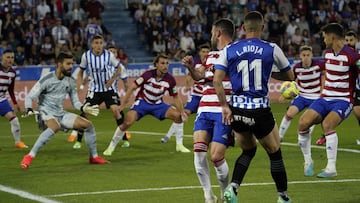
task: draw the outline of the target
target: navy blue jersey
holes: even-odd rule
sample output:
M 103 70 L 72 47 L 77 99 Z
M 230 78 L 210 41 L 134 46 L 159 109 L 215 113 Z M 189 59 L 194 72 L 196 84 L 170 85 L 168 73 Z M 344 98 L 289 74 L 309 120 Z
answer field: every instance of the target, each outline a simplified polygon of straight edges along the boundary
M 219 61 L 217 60 L 218 64 L 215 65 L 215 69 L 219 69 L 225 71 L 230 78 L 232 86 L 233 96 L 231 104 L 235 107 L 248 109 L 265 108 L 269 107 L 268 88 L 269 80 L 274 67 L 281 71 L 287 71 L 290 69 L 289 62 L 280 48 L 276 44 L 267 42 L 256 38 L 249 38 L 232 43 L 223 49 L 220 53 Z

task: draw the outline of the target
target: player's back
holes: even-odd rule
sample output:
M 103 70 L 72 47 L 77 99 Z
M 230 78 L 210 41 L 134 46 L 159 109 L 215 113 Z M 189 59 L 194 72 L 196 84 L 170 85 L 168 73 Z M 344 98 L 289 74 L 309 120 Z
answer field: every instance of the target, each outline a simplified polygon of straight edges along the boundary
M 226 51 L 229 70 L 228 71 L 229 76 L 232 82 L 233 90 L 236 94 L 243 94 L 247 96 L 256 97 L 265 97 L 268 93 L 268 83 L 274 63 L 274 56 L 276 53 L 275 45 L 259 39 L 255 38 L 248 39 L 244 39 L 234 43 L 227 47 L 227 51 Z

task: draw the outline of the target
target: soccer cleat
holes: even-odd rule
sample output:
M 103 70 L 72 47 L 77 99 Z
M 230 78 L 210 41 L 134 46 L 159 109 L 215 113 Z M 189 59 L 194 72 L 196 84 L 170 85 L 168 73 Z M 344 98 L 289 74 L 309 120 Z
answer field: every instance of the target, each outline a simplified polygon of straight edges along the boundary
M 360 145 L 360 139 L 357 139 L 356 141 L 357 145 Z
M 21 142 L 17 142 L 15 145 L 16 148 L 22 148 L 23 149 L 28 148 L 27 144 L 26 146 L 24 142 L 20 141 Z
M 99 156 L 95 157 L 90 157 L 89 159 L 89 163 L 92 164 L 109 164 L 110 162 Z
M 82 145 L 81 146 L 81 142 L 78 141 L 77 140 L 73 146 L 73 149 L 80 149 Z
M 291 203 L 291 199 L 285 200 L 281 197 L 279 195 L 277 202 L 278 203 Z
M 170 138 L 166 136 L 162 138 L 161 138 L 160 142 L 163 143 L 167 143 L 170 139 Z
M 317 177 L 320 178 L 328 178 L 335 177 L 337 176 L 337 172 L 336 171 L 330 172 L 325 169 L 323 169 L 323 171 L 321 173 L 317 174 Z
M 68 142 L 74 142 L 77 136 L 77 131 L 72 131 L 71 135 L 68 137 Z
M 127 139 L 127 140 L 131 139 L 131 134 L 127 131 L 126 130 L 125 135 Z
M 28 154 L 24 156 L 22 160 L 20 165 L 22 169 L 26 170 L 27 169 L 28 169 L 34 157 L 32 157 L 32 156 Z
M 224 199 L 226 203 L 237 203 L 237 196 L 234 192 L 233 187 L 230 185 L 225 189 L 224 194 Z
M 121 147 L 126 148 L 130 147 L 130 142 L 128 141 L 124 141 L 124 142 L 121 146 Z
M 107 156 L 111 156 L 115 148 L 109 146 L 103 153 L 103 155 Z
M 314 175 L 313 164 L 313 162 L 309 162 L 311 163 L 305 163 L 304 166 L 304 176 L 308 176 L 309 177 Z
M 183 144 L 177 144 L 176 147 L 176 151 L 179 152 L 187 153 L 192 152 L 190 150 L 186 148 Z
M 212 199 L 205 199 L 205 203 L 217 203 L 218 202 L 218 198 L 214 195 L 210 198 Z
M 318 145 L 324 145 L 322 144 L 326 143 L 326 139 L 325 136 L 323 136 L 317 140 L 316 143 Z

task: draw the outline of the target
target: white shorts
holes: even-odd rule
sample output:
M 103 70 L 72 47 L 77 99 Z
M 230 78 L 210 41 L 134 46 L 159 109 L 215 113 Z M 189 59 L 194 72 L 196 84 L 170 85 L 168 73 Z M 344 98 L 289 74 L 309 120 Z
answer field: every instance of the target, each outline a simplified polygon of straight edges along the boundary
M 73 129 L 74 125 L 76 119 L 79 115 L 72 113 L 68 112 L 64 112 L 64 115 L 60 116 L 56 116 L 47 114 L 45 114 L 42 112 L 41 111 L 41 116 L 44 121 L 47 121 L 51 119 L 55 119 L 61 127 L 61 130 L 66 131 L 70 129 Z

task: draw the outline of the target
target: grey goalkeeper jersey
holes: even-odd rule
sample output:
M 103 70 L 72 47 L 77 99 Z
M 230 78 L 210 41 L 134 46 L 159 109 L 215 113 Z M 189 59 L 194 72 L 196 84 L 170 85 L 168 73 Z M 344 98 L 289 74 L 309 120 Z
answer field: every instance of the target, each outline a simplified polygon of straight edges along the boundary
M 80 111 L 82 104 L 79 100 L 76 87 L 76 83 L 74 79 L 70 77 L 65 76 L 62 80 L 59 80 L 55 74 L 55 72 L 50 72 L 44 76 L 34 85 L 29 93 L 25 99 L 25 108 L 32 108 L 32 101 L 38 98 L 38 110 L 45 114 L 49 114 L 55 116 L 64 116 L 63 104 L 65 99 L 67 95 L 69 95 L 73 106 Z

